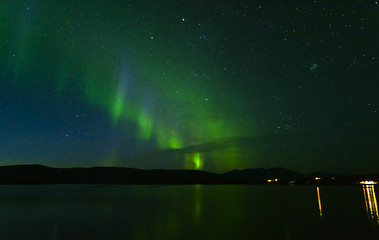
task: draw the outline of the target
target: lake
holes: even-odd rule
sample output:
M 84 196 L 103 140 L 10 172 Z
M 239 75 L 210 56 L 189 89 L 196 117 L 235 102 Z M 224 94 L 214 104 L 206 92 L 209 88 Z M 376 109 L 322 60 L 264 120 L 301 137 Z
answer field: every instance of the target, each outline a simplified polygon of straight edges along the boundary
M 373 185 L 362 186 L 358 185 L 349 186 L 267 185 L 222 185 L 140 186 L 136 185 L 116 186 L 50 185 L 28 185 L 16 186 L 2 185 L 0 189 L 0 239 L 205 239 L 366 239 L 378 239 L 379 235 L 378 213 L 375 189 Z

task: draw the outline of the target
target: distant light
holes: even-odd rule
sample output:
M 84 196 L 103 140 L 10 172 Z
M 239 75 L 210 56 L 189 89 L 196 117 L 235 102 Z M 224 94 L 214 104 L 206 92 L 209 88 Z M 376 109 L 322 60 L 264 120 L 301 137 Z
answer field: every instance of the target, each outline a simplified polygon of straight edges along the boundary
M 321 177 L 315 177 L 315 180 L 321 180 Z
M 361 181 L 360 184 L 369 185 L 374 185 L 378 183 L 374 181 L 373 181 Z
M 266 181 L 270 183 L 271 182 L 278 182 L 280 180 L 278 179 L 269 179 Z

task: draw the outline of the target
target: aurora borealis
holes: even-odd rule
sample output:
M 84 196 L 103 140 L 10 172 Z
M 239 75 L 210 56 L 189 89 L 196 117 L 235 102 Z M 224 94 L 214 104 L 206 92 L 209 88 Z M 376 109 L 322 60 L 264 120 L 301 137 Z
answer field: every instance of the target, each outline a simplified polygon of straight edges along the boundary
M 175 168 L 198 169 L 220 172 L 236 169 L 279 166 L 301 171 L 330 171 L 346 173 L 370 172 L 379 169 L 379 143 L 377 135 L 379 131 L 379 78 L 379 4 L 374 1 L 267 1 L 36 1 L 1 1 L 0 6 L 0 165 L 36 163 L 61 167 L 90 166 L 121 166 L 143 168 Z

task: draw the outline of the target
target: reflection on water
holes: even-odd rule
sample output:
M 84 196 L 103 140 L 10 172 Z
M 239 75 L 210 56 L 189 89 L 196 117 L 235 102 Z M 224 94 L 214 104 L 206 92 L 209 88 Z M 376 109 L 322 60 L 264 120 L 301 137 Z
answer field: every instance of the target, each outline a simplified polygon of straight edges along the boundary
M 194 193 L 195 197 L 194 204 L 194 212 L 196 221 L 198 221 L 200 220 L 201 212 L 201 204 L 202 204 L 201 200 L 202 196 L 201 197 L 202 191 L 202 185 L 195 185 L 194 188 Z
M 377 224 L 379 224 L 379 219 L 377 203 L 374 185 L 369 184 L 371 185 L 363 185 L 363 189 L 365 202 L 366 208 L 367 213 L 371 220 Z
M 0 239 L 129 239 L 133 240 L 154 239 L 174 240 L 247 239 L 287 240 L 350 239 L 378 239 L 379 232 L 377 203 L 373 185 L 363 185 L 365 203 L 363 202 L 361 186 L 309 186 L 295 185 L 291 186 L 266 184 L 268 185 L 218 185 L 154 186 L 122 186 L 111 188 L 96 188 L 84 186 L 0 186 Z M 371 220 L 367 222 L 367 214 Z M 371 224 L 374 219 L 377 224 Z M 366 210 L 362 207 L 366 203 Z M 317 201 L 315 196 L 316 187 Z
M 319 214 L 321 218 L 322 216 L 322 207 L 321 202 L 320 191 L 319 187 L 317 187 L 317 192 L 318 200 Z
M 366 212 L 371 221 L 377 225 L 379 225 L 379 214 L 376 197 L 375 189 L 375 185 L 373 185 L 377 183 L 370 181 L 363 181 L 365 182 L 361 182 L 361 183 L 363 187 L 364 198 L 365 202 Z M 320 188 L 316 187 L 318 202 L 319 216 L 321 217 L 323 216 L 322 205 L 321 201 Z

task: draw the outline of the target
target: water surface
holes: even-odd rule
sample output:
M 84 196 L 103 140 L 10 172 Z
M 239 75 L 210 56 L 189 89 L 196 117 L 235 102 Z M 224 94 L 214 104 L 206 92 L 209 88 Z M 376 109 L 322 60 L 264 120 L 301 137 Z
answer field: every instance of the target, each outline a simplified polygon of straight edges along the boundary
M 371 186 L 319 186 L 259 185 L 216 185 L 154 186 L 94 186 L 72 185 L 34 185 L 30 186 L 0 186 L 0 239 L 208 239 L 374 239 L 378 239 L 379 235 L 377 207 L 375 189 Z

